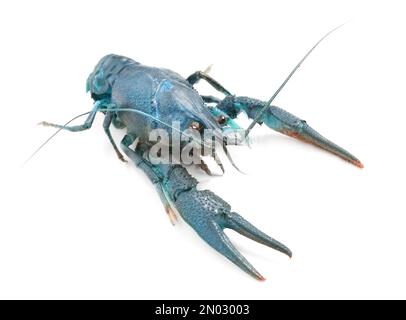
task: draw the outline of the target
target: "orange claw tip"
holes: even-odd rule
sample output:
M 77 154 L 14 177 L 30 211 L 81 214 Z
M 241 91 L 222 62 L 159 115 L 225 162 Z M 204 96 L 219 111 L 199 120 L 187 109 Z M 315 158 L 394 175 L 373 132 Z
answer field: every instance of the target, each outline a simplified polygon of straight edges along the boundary
M 351 163 L 358 167 L 362 169 L 363 167 L 364 169 L 364 165 L 358 160 L 353 160 L 355 161 L 351 161 Z
M 168 215 L 169 218 L 172 225 L 175 225 L 177 221 L 177 217 L 175 213 L 171 207 L 169 206 L 165 206 L 165 210 Z
M 260 275 L 256 277 L 258 278 L 257 279 L 260 281 L 264 281 L 267 279 L 265 278 L 261 275 Z

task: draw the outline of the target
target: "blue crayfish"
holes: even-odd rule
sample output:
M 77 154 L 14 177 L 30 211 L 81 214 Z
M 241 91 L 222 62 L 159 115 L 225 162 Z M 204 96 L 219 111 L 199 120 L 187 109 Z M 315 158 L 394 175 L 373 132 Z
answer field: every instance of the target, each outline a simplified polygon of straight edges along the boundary
M 170 218 L 174 219 L 176 212 L 212 247 L 256 279 L 264 280 L 263 276 L 243 257 L 226 236 L 222 229 L 229 228 L 251 239 L 291 256 L 291 252 L 286 246 L 259 230 L 238 214 L 232 211 L 229 204 L 209 190 L 200 191 L 196 188 L 198 181 L 188 173 L 184 166 L 185 162 L 183 157 L 170 161 L 159 161 L 150 154 L 156 145 L 150 140 L 153 130 L 164 130 L 170 134 L 181 133 L 179 146 L 182 151 L 189 145 L 185 156 L 191 156 L 201 168 L 210 174 L 209 168 L 202 160 L 202 150 L 207 148 L 209 154 L 223 170 L 222 164 L 216 152 L 216 146 L 220 145 L 230 160 L 226 145 L 235 137 L 235 143 L 241 143 L 256 123 L 264 123 L 269 127 L 277 131 L 313 144 L 330 152 L 357 166 L 362 168 L 361 162 L 351 154 L 322 136 L 313 129 L 303 120 L 271 104 L 273 100 L 307 56 L 332 30 L 305 55 L 268 102 L 246 97 L 233 95 L 218 82 L 204 72 L 195 72 L 186 79 L 171 70 L 146 66 L 126 57 L 111 54 L 103 57 L 87 79 L 87 88 L 94 102 L 93 110 L 80 116 L 88 114 L 87 120 L 81 125 L 69 126 L 71 121 L 64 125 L 59 125 L 45 122 L 41 124 L 71 131 L 82 131 L 90 128 L 97 112 L 105 113 L 103 128 L 119 159 L 125 161 L 110 132 L 111 123 L 117 128 L 126 128 L 127 132 L 120 142 L 122 151 L 144 172 L 155 186 Z M 225 99 L 219 99 L 213 96 L 202 96 L 194 89 L 194 85 L 201 79 L 205 80 L 217 90 L 225 95 Z M 249 118 L 254 119 L 248 129 L 237 134 L 239 127 L 234 120 L 241 112 L 245 112 Z M 174 154 L 174 141 L 170 138 L 157 153 L 158 159 L 165 145 L 170 154 Z M 212 130 L 211 140 L 199 139 L 207 129 Z

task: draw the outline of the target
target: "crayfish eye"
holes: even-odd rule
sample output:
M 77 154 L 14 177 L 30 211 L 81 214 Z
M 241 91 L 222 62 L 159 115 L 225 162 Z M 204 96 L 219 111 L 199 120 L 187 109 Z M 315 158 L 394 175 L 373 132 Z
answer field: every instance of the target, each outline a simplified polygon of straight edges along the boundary
M 190 127 L 191 129 L 199 131 L 199 132 L 203 130 L 203 126 L 200 122 L 196 121 L 192 121 L 190 125 Z
M 224 125 L 225 124 L 227 119 L 226 118 L 224 115 L 220 115 L 217 119 L 217 121 L 220 125 Z

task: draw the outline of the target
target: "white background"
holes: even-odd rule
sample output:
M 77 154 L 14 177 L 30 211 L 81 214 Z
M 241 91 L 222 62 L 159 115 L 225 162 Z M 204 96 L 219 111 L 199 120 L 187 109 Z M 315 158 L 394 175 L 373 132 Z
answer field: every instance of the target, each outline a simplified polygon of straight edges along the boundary
M 1 127 L 0 298 L 224 298 L 270 299 L 281 298 L 406 298 L 405 171 L 405 82 L 406 78 L 405 11 L 400 2 L 346 1 L 173 1 L 22 1 L 2 2 L 0 6 L 0 77 L 2 120 Z M 195 170 L 201 187 L 211 189 L 231 204 L 234 209 L 254 224 L 290 247 L 294 255 L 291 260 L 272 250 L 230 232 L 231 240 L 266 278 L 265 282 L 255 281 L 210 248 L 183 221 L 174 227 L 169 223 L 156 192 L 141 171 L 118 161 L 103 132 L 101 114 L 92 129 L 81 133 L 62 132 L 23 168 L 21 163 L 55 130 L 35 125 L 42 120 L 62 123 L 76 115 L 91 109 L 92 103 L 85 91 L 86 78 L 100 58 L 107 53 L 123 54 L 146 64 L 170 68 L 185 76 L 214 64 L 211 74 L 233 93 L 267 99 L 308 49 L 328 30 L 348 20 L 346 25 L 326 39 L 303 65 L 274 103 L 307 120 L 315 129 L 353 153 L 363 161 L 365 168 L 361 170 L 329 154 L 259 126 L 252 132 L 256 142 L 251 148 L 237 147 L 232 149 L 233 158 L 247 175 L 240 174 L 227 163 L 224 177 L 210 178 Z M 201 93 L 213 93 L 207 86 L 199 85 Z M 116 130 L 114 134 L 118 140 L 124 133 Z M 245 128 L 249 122 L 242 117 L 241 122 Z

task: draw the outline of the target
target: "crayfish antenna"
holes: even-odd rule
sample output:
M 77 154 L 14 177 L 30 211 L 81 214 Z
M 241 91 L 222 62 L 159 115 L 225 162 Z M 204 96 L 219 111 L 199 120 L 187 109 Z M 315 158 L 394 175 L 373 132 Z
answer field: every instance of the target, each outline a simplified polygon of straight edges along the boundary
M 335 31 L 344 25 L 345 23 L 338 26 L 331 30 L 320 39 L 306 54 L 295 67 L 290 73 L 273 95 L 268 101 L 264 107 L 259 112 L 253 121 L 246 130 L 245 135 L 247 137 L 252 129 L 255 125 L 257 123 L 260 121 L 264 113 L 268 110 L 271 105 L 273 101 L 283 88 L 297 70 L 300 66 L 317 46 L 328 36 Z
M 40 145 L 27 159 L 23 164 L 23 166 L 27 164 L 46 144 L 51 140 L 61 131 L 72 122 L 77 119 L 86 115 L 90 114 L 93 111 L 88 111 L 90 112 L 83 113 L 77 116 L 76 116 L 67 122 L 53 134 Z M 46 127 L 47 123 L 43 121 L 37 124 L 40 125 L 45 125 Z

